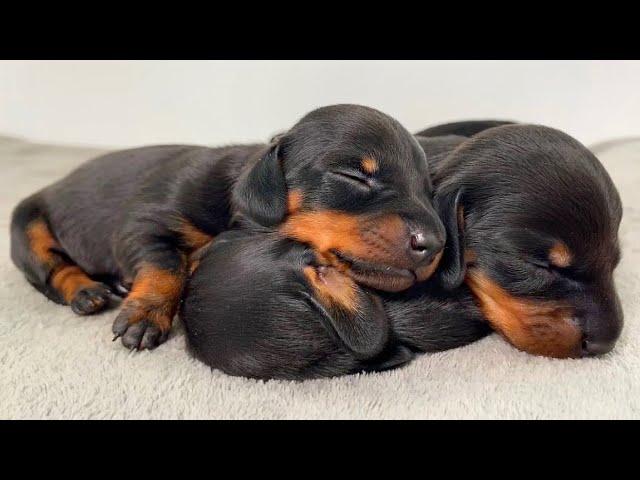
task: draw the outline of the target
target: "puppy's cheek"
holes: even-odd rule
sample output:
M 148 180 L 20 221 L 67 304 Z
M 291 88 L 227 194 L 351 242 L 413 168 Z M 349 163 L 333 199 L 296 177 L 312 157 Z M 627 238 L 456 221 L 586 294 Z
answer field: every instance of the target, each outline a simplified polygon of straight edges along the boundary
M 334 250 L 365 253 L 363 248 L 358 217 L 343 212 L 327 211 L 307 211 L 291 214 L 279 230 L 286 236 L 313 246 L 316 251 L 325 254 Z M 295 199 L 290 201 L 295 205 Z
M 402 219 L 397 215 L 386 215 L 371 219 L 340 212 L 327 210 L 328 211 L 303 211 L 289 215 L 280 230 L 283 235 L 311 245 L 318 252 L 324 254 L 334 251 L 371 263 L 386 264 L 400 268 L 408 268 L 409 263 L 400 252 L 406 252 L 407 234 L 407 227 Z M 290 202 L 296 204 L 295 198 Z
M 477 268 L 469 269 L 466 281 L 476 297 L 479 305 L 485 316 L 494 329 L 501 333 L 509 342 L 519 349 L 532 354 L 558 358 L 575 357 L 579 355 L 582 336 L 580 329 L 572 320 L 571 309 L 565 306 L 549 302 L 539 302 L 512 296 Z

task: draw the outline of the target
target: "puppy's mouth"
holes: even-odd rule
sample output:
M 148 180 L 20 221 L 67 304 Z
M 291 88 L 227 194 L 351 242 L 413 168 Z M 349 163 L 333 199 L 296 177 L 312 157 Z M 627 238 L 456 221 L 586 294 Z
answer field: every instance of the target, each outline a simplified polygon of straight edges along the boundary
M 362 285 L 375 289 L 391 292 L 398 292 L 408 288 L 418 281 L 418 277 L 413 270 L 403 269 L 388 265 L 374 263 L 355 258 L 340 252 L 333 250 L 331 252 L 342 268 L 343 273 Z

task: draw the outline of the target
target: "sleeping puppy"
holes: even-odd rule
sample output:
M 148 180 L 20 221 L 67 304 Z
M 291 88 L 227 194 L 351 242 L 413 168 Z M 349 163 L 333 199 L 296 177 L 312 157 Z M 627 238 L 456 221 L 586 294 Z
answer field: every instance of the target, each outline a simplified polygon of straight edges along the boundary
M 618 232 L 622 211 L 620 197 L 608 174 L 594 155 L 576 140 L 557 130 L 541 126 L 510 124 L 506 122 L 480 121 L 448 124 L 420 132 L 418 139 L 425 150 L 434 174 L 435 203 L 447 230 L 447 244 L 439 272 L 440 281 L 446 289 L 454 290 L 465 284 L 472 290 L 481 309 L 491 325 L 515 346 L 527 352 L 554 357 L 576 357 L 604 354 L 613 348 L 622 328 L 623 314 L 613 280 L 613 272 L 620 259 Z M 435 133 L 446 137 L 423 138 Z
M 577 141 L 557 130 L 532 125 L 507 125 L 486 129 L 474 121 L 472 140 L 459 134 L 469 132 L 469 122 L 449 125 L 441 137 L 418 138 L 436 172 L 436 202 L 450 234 L 438 279 L 447 291 L 428 281 L 396 294 L 372 292 L 353 283 L 338 270 L 317 264 L 317 257 L 303 247 L 276 236 L 249 234 L 244 241 L 214 246 L 197 269 L 189 285 L 181 312 L 191 349 L 204 362 L 227 373 L 262 378 L 308 378 L 390 368 L 407 363 L 414 353 L 451 348 L 471 342 L 487 334 L 487 326 L 481 314 L 515 346 L 530 353 L 559 357 L 594 355 L 611 350 L 622 326 L 622 314 L 611 276 L 619 260 L 617 231 L 621 216 L 620 199 L 608 175 L 594 156 Z
M 28 281 L 53 301 L 68 305 L 79 315 L 93 314 L 107 307 L 111 289 L 116 288 L 128 293 L 112 330 L 127 348 L 154 348 L 167 338 L 187 276 L 187 256 L 233 225 L 255 225 L 279 229 L 282 235 L 308 244 L 329 263 L 341 266 L 343 272 L 363 285 L 390 291 L 402 290 L 428 277 L 437 265 L 445 240 L 444 228 L 426 195 L 432 188 L 424 153 L 417 142 L 397 121 L 378 111 L 358 105 L 338 105 L 316 109 L 269 144 L 211 148 L 192 146 L 154 146 L 111 153 L 89 161 L 63 179 L 22 201 L 13 212 L 11 227 L 11 254 L 13 262 L 23 271 Z
M 191 257 L 193 274 L 189 280 L 179 313 L 186 329 L 190 351 L 203 362 L 228 374 L 255 378 L 300 380 L 395 368 L 409 362 L 416 352 L 435 351 L 464 345 L 484 336 L 490 331 L 470 293 L 464 286 L 451 293 L 424 282 L 398 294 L 375 293 L 357 283 L 339 267 L 319 263 L 315 252 L 303 244 L 287 239 L 275 232 L 245 231 L 227 231 Z

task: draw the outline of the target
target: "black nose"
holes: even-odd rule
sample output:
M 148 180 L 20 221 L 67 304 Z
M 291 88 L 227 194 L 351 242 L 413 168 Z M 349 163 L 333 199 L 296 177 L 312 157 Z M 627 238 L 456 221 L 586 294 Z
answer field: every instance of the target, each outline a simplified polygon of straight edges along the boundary
M 605 341 L 587 340 L 582 341 L 582 356 L 596 356 L 605 354 L 611 351 L 614 347 L 616 342 L 614 341 Z
M 410 239 L 409 252 L 412 259 L 417 263 L 430 263 L 438 252 L 444 247 L 444 241 L 434 234 L 417 231 L 411 232 Z
M 581 356 L 596 356 L 605 354 L 613 350 L 622 330 L 624 314 L 618 297 L 613 287 L 605 288 L 599 287 L 591 290 L 583 298 L 576 317 L 579 321 L 583 335 Z

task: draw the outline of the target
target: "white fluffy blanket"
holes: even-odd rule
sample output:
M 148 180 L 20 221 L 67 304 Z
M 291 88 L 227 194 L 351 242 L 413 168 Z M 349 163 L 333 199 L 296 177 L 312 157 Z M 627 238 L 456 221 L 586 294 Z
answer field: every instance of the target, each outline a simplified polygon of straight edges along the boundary
M 626 325 L 616 351 L 601 358 L 576 360 L 557 360 L 521 354 L 495 334 L 465 348 L 423 356 L 402 370 L 298 383 L 275 381 L 263 382 L 225 376 L 195 361 L 186 354 L 184 332 L 179 324 L 168 342 L 153 352 L 129 353 L 117 342 L 111 343 L 111 325 L 115 311 L 91 317 L 76 317 L 70 309 L 50 302 L 28 284 L 9 260 L 9 220 L 11 210 L 19 199 L 58 178 L 99 151 L 79 148 L 31 144 L 14 138 L 0 138 L 0 418 L 61 419 L 163 418 L 244 419 L 330 419 L 501 418 L 505 419 L 578 418 L 640 418 L 640 276 L 638 271 L 640 230 L 640 140 L 608 143 L 596 149 L 622 194 L 625 210 L 621 236 L 624 256 L 616 277 L 626 316 Z

